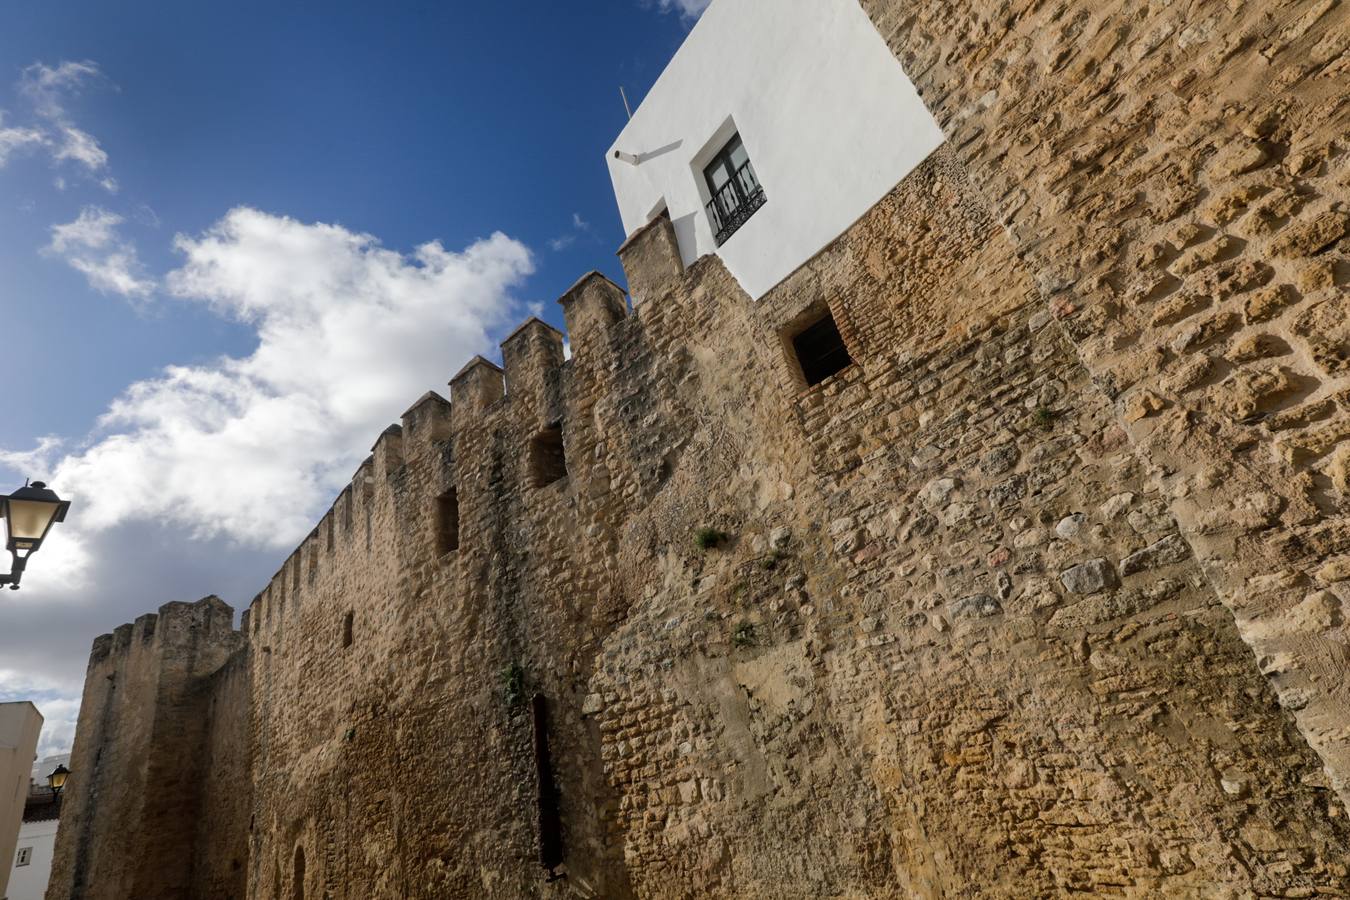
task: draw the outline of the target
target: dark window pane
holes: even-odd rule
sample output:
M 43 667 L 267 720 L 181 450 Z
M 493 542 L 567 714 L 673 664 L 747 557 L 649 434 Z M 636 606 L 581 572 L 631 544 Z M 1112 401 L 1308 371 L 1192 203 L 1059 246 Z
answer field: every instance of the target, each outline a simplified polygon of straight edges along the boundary
M 707 209 L 718 245 L 724 244 L 765 202 L 765 197 L 739 134 L 733 136 L 703 170 L 710 193 Z

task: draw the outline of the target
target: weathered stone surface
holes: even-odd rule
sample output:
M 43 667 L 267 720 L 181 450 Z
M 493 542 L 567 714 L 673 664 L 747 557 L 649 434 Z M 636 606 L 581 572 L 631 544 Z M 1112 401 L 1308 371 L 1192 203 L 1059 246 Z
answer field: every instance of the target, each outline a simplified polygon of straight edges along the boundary
M 1311 674 L 1342 669 L 1340 643 L 1260 632 L 1245 612 L 1247 578 L 1293 564 L 1309 579 L 1345 511 L 1327 457 L 1280 455 L 1275 436 L 1316 426 L 1317 416 L 1295 410 L 1347 392 L 1350 363 L 1347 232 L 1350 227 L 1350 180 L 1346 174 L 1348 7 L 1333 0 L 1297 0 L 1276 9 L 1258 4 L 1153 5 L 1013 2 L 952 5 L 863 0 L 863 5 L 907 70 L 1040 284 L 1072 267 L 1072 286 L 1044 299 L 1094 379 L 1108 389 L 1153 390 L 1171 405 L 1163 414 L 1131 416 L 1138 409 L 1121 405 L 1120 418 L 1151 464 L 1179 482 L 1239 458 L 1222 479 L 1195 481 L 1171 500 L 1177 520 L 1258 655 L 1284 653 L 1299 664 L 1282 675 L 1283 691 L 1310 698 L 1298 712 L 1299 726 L 1327 763 L 1335 789 L 1350 798 L 1350 682 L 1310 684 Z M 1223 523 L 1223 510 L 1237 507 L 1239 497 L 1279 493 L 1281 512 Z M 1309 300 L 1326 302 L 1334 312 L 1314 325 L 1291 313 Z M 1270 341 L 1253 341 L 1244 329 L 1258 323 Z M 1219 254 L 1197 252 L 1231 237 Z M 1283 594 L 1276 606 L 1286 610 L 1299 596 Z M 1280 370 L 1268 371 L 1278 340 Z
M 950 477 L 934 479 L 925 485 L 920 494 L 922 501 L 931 508 L 941 509 L 946 507 L 950 498 L 958 486 L 957 480 Z
M 1327 211 L 1306 222 L 1293 226 L 1283 234 L 1272 244 L 1271 251 L 1275 256 L 1286 257 L 1306 257 L 1322 251 L 1345 235 L 1350 219 L 1345 213 L 1337 211 Z
M 1062 572 L 1060 578 L 1065 588 L 1074 594 L 1092 594 L 1117 585 L 1118 581 L 1114 568 L 1108 560 L 1097 558 L 1074 566 Z
M 1126 576 L 1151 569 L 1181 562 L 1190 556 L 1189 547 L 1179 535 L 1171 535 L 1155 543 L 1126 557 L 1121 561 L 1120 570 L 1121 575 Z
M 1184 591 L 1186 585 L 1174 579 L 1162 579 L 1143 588 L 1100 593 L 1059 610 L 1052 615 L 1048 623 L 1049 627 L 1067 629 L 1087 628 L 1109 621 L 1139 614 L 1175 597 Z
M 1249 324 L 1268 321 L 1281 313 L 1283 309 L 1293 302 L 1293 296 L 1285 285 L 1275 285 L 1256 292 L 1251 295 L 1246 302 L 1245 307 L 1246 319 Z
M 1218 154 L 1211 166 L 1211 174 L 1220 179 L 1226 179 L 1249 172 L 1259 167 L 1268 160 L 1269 154 L 1259 143 L 1242 141 L 1233 143 Z
M 998 614 L 1001 610 L 999 602 L 994 598 L 988 595 L 981 594 L 962 598 L 951 603 L 948 608 L 949 613 L 954 619 L 969 618 L 980 618 Z
M 213 595 L 195 603 L 170 603 L 94 641 L 65 794 L 50 896 L 66 898 L 194 897 L 246 897 L 249 818 L 253 810 L 251 724 L 253 689 L 250 652 L 244 634 L 233 629 L 233 610 Z
M 1061 520 L 1056 526 L 1056 533 L 1062 538 L 1071 539 L 1077 536 L 1084 526 L 1087 520 L 1085 515 L 1081 513 L 1074 513 Z

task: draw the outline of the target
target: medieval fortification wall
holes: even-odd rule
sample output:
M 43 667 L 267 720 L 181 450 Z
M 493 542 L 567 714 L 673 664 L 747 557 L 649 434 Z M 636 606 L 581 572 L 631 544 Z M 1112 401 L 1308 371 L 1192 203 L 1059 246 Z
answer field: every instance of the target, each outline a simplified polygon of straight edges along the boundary
M 963 896 L 1304 896 L 1350 892 L 1350 730 L 1343 603 L 1350 594 L 1350 334 L 1345 300 L 1350 271 L 1350 10 L 1334 0 L 1245 3 L 862 0 L 950 139 L 857 224 L 757 304 L 712 256 L 682 269 L 669 220 L 660 217 L 620 249 L 631 295 L 593 273 L 562 297 L 572 360 L 555 329 L 531 319 L 502 344 L 503 370 L 478 358 L 384 433 L 348 489 L 232 629 L 221 601 L 169 605 L 94 644 L 49 900 L 120 898 L 769 898 Z M 793 330 L 829 309 L 856 364 L 809 390 L 790 352 Z

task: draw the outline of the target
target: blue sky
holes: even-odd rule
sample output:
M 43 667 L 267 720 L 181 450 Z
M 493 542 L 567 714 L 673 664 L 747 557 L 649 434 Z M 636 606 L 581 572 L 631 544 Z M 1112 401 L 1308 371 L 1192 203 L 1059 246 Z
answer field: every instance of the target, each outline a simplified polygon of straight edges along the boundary
M 208 3 L 54 0 L 8 5 L 0 16 L 0 360 L 8 386 L 0 434 L 0 490 L 40 476 L 76 502 L 68 522 L 34 560 L 22 591 L 0 595 L 0 699 L 32 698 L 49 711 L 44 752 L 66 745 L 91 638 L 164 602 L 216 592 L 237 606 L 247 603 L 327 505 L 381 428 L 427 389 L 440 388 L 472 352 L 494 352 L 497 340 L 532 311 L 561 326 L 555 298 L 589 268 L 621 277 L 614 251 L 623 240 L 602 154 L 625 121 L 618 85 L 637 103 L 679 45 L 705 0 L 624 0 L 602 3 L 264 2 Z

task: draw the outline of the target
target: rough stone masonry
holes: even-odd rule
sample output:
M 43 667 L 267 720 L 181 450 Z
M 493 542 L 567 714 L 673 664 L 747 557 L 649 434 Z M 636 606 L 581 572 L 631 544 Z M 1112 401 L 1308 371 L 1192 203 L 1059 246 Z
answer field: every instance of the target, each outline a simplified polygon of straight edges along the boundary
M 233 629 L 224 603 L 171 604 L 94 642 L 49 899 L 517 898 L 1306 897 L 1350 894 L 1350 710 L 1345 613 L 1350 581 L 1350 6 L 1337 0 L 970 0 L 862 0 L 948 136 L 948 143 L 846 233 L 757 304 L 711 255 L 683 270 L 669 220 L 660 217 L 620 249 L 632 296 L 593 272 L 561 298 L 574 357 L 564 363 L 561 333 L 533 319 L 503 342 L 504 370 L 477 358 L 451 381 L 451 403 L 430 393 L 379 438 L 369 461 Z M 788 338 L 828 310 L 855 364 L 807 389 Z

